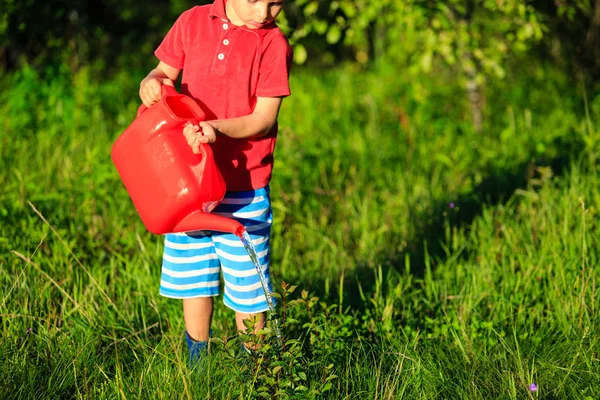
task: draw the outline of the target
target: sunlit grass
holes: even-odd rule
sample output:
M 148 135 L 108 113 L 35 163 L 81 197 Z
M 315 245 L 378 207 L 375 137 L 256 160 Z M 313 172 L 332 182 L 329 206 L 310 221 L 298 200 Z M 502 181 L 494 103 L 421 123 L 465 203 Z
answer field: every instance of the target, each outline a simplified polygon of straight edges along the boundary
M 296 70 L 292 82 L 293 96 L 283 102 L 272 191 L 275 218 L 272 263 L 276 289 L 284 281 L 299 287 L 282 302 L 286 354 L 267 346 L 248 364 L 239 364 L 233 313 L 217 301 L 212 356 L 202 375 L 187 370 L 180 303 L 158 296 L 162 239 L 145 231 L 110 160 L 110 146 L 136 113 L 136 80 L 125 74 L 100 83 L 85 69 L 73 77 L 60 75 L 44 80 L 29 69 L 3 78 L 0 88 L 0 330 L 0 397 L 5 398 L 286 398 L 539 398 L 592 399 L 600 397 L 598 286 L 600 188 L 597 167 L 600 135 L 593 124 L 600 112 L 600 97 L 583 91 L 549 70 L 489 88 L 488 127 L 481 135 L 471 130 L 459 87 L 444 83 L 444 76 L 412 78 L 395 73 L 393 66 L 383 65 L 364 72 L 346 68 L 324 72 Z M 527 390 L 536 381 L 538 393 Z

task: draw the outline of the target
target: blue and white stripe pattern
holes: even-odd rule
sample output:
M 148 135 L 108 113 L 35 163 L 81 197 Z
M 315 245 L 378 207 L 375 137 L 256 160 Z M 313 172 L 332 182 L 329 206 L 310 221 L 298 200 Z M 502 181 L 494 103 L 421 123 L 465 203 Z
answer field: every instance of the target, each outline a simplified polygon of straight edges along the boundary
M 220 286 L 220 272 L 224 281 L 224 304 L 235 311 L 246 313 L 256 313 L 268 310 L 265 294 L 255 267 L 238 237 L 232 234 L 218 232 L 198 231 L 200 232 L 169 234 L 165 235 L 160 294 L 166 297 L 182 299 L 187 298 L 218 296 Z M 272 218 L 269 190 L 268 186 L 264 188 L 245 192 L 229 192 L 212 213 L 235 219 L 245 226 L 253 242 L 270 289 L 272 290 L 269 269 L 269 243 Z

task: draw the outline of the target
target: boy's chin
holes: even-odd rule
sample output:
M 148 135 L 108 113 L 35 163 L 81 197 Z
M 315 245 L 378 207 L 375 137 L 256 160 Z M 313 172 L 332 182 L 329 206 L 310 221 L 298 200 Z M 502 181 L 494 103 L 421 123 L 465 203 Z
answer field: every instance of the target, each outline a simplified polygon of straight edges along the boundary
M 257 23 L 253 21 L 249 21 L 251 22 L 245 22 L 245 26 L 250 29 L 255 30 L 257 30 L 269 25 L 270 22 L 264 23 Z

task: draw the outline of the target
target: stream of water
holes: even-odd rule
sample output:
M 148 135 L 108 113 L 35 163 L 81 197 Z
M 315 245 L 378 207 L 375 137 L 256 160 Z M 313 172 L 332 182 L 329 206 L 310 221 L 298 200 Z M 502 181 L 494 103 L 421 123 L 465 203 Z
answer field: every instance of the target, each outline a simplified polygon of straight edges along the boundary
M 279 323 L 275 309 L 275 305 L 273 301 L 272 293 L 268 286 L 266 277 L 262 268 L 256 252 L 256 250 L 248 233 L 245 230 L 240 238 L 254 265 L 258 273 L 265 295 L 270 314 L 270 319 L 273 330 L 277 338 L 278 343 L 281 348 L 282 344 L 282 337 L 279 326 Z

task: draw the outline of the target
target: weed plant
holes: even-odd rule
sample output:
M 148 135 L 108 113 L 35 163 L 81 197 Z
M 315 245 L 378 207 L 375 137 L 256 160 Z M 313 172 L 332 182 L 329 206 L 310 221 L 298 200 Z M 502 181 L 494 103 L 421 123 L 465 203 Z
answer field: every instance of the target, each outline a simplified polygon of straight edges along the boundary
M 403 75 L 384 63 L 365 71 L 349 65 L 332 71 L 294 71 L 291 96 L 282 107 L 272 190 L 274 213 L 272 272 L 278 292 L 285 348 L 279 348 L 269 326 L 258 336 L 237 334 L 232 313 L 217 300 L 209 359 L 193 371 L 187 368 L 180 303 L 157 295 L 163 242 L 145 230 L 110 160 L 110 146 L 135 115 L 139 77 L 130 71 L 100 82 L 87 68 L 75 74 L 56 69 L 41 75 L 28 68 L 0 78 L 0 399 L 60 398 L 237 398 L 484 399 L 495 398 L 600 399 L 600 357 L 598 304 L 600 179 L 598 172 L 600 99 L 597 89 L 584 86 L 548 67 L 533 65 L 499 85 L 489 85 L 486 97 L 486 130 L 474 133 L 460 88 L 443 74 L 433 77 Z M 240 354 L 240 340 L 259 345 L 251 355 Z

